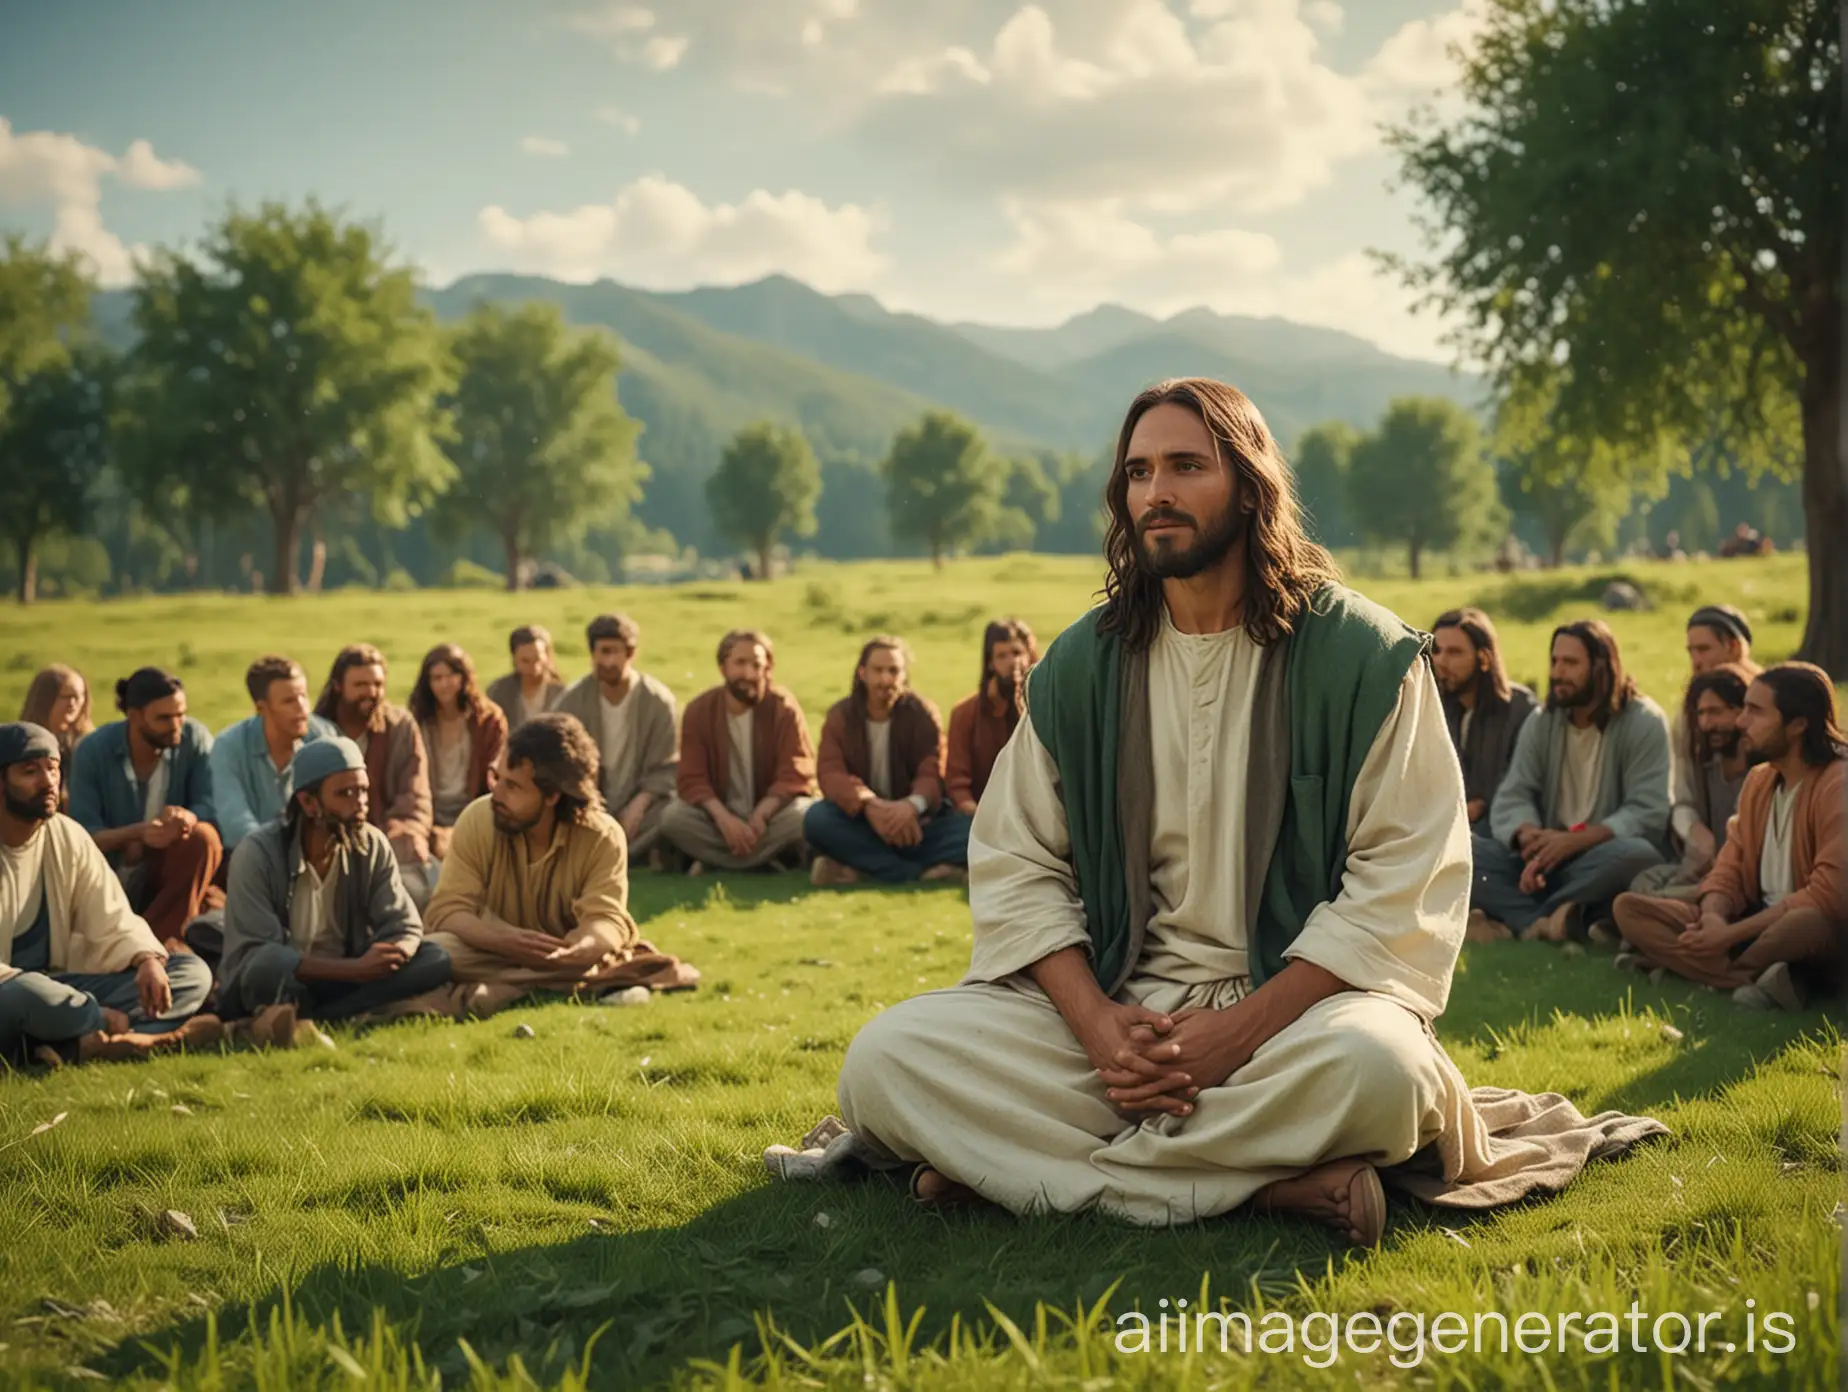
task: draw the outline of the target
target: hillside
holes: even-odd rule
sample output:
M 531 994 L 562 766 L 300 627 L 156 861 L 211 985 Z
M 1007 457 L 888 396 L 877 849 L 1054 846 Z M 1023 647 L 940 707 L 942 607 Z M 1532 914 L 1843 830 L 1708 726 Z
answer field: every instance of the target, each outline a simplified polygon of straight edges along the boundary
M 950 407 L 978 423 L 1003 450 L 1048 447 L 1094 455 L 1111 440 L 1124 405 L 1141 387 L 1164 376 L 1202 374 L 1233 380 L 1252 394 L 1287 447 L 1307 427 L 1331 416 L 1370 426 L 1393 395 L 1426 392 L 1471 401 L 1475 388 L 1436 365 L 1396 358 L 1351 335 L 1276 319 L 1248 319 L 1196 309 L 1163 321 L 1107 304 L 1049 330 L 941 324 L 922 316 L 890 312 L 870 295 L 826 296 L 788 277 L 680 292 L 649 292 L 605 280 L 582 286 L 529 275 L 476 274 L 422 295 L 439 319 L 454 320 L 478 302 L 552 301 L 572 324 L 606 327 L 624 344 L 618 397 L 643 427 L 639 450 L 654 472 L 640 510 L 641 520 L 704 548 L 711 542 L 702 489 L 730 435 L 752 420 L 771 418 L 801 427 L 823 460 L 877 460 L 898 431 L 931 407 Z M 129 293 L 111 290 L 95 297 L 94 316 L 103 337 L 119 348 L 132 341 Z

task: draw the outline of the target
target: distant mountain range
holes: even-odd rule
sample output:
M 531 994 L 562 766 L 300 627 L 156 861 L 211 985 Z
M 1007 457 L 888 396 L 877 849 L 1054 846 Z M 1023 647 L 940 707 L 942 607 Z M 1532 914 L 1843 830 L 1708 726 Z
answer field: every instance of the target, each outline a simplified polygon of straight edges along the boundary
M 441 320 L 459 317 L 477 302 L 553 301 L 570 323 L 608 328 L 623 342 L 618 392 L 626 409 L 644 425 L 639 450 L 653 469 L 643 520 L 682 531 L 689 516 L 704 516 L 703 486 L 729 436 L 751 421 L 768 417 L 800 426 L 823 459 L 852 454 L 869 463 L 884 455 L 895 432 L 932 407 L 949 407 L 982 426 L 1001 449 L 1048 448 L 1095 455 L 1110 444 L 1124 406 L 1142 386 L 1169 375 L 1208 375 L 1233 382 L 1252 395 L 1287 448 L 1309 426 L 1334 417 L 1368 428 L 1395 395 L 1438 395 L 1476 405 L 1481 385 L 1439 365 L 1395 357 L 1350 334 L 1273 318 L 1226 316 L 1198 307 L 1162 321 L 1116 305 L 1103 305 L 1049 329 L 942 323 L 914 314 L 894 313 L 864 294 L 829 296 L 780 274 L 740 286 L 673 292 L 640 291 L 606 279 L 587 286 L 513 274 L 476 274 L 422 296 Z M 98 294 L 94 314 L 104 336 L 121 346 L 132 338 L 127 291 Z

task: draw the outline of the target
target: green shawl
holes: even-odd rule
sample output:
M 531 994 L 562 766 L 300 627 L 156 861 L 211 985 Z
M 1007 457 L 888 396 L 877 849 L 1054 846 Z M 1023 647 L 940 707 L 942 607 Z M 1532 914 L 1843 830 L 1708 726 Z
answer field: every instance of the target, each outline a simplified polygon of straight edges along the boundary
M 1315 907 L 1337 896 L 1345 866 L 1349 804 L 1356 778 L 1413 664 L 1427 654 L 1431 640 L 1373 602 L 1337 585 L 1320 589 L 1292 634 L 1265 648 L 1253 708 L 1242 852 L 1247 870 L 1247 904 L 1228 908 L 1246 915 L 1253 982 L 1260 983 L 1284 967 L 1284 954 Z M 1152 911 L 1148 861 L 1153 800 L 1147 653 L 1128 650 L 1116 635 L 1099 632 L 1096 608 L 1057 637 L 1029 678 L 1027 714 L 1058 770 L 1075 874 L 1091 940 L 1093 971 L 1106 992 L 1114 993 L 1133 972 Z

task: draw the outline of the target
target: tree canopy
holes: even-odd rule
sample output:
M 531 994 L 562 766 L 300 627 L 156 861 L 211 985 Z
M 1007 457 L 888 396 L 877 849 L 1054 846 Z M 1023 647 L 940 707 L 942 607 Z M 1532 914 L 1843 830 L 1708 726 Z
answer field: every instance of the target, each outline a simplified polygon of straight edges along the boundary
M 621 357 L 615 341 L 602 331 L 567 329 L 556 306 L 531 303 L 515 308 L 483 304 L 447 335 L 457 374 L 454 387 L 439 400 L 451 420 L 446 450 L 456 477 L 437 505 L 435 517 L 451 533 L 479 526 L 501 541 L 508 589 L 520 588 L 526 561 L 557 542 L 581 537 L 590 526 L 622 520 L 639 497 L 648 470 L 636 458 L 637 427 L 621 409 L 614 390 Z
M 937 568 L 942 566 L 945 555 L 977 544 L 990 535 L 999 518 L 1008 470 L 991 456 L 977 428 L 951 412 L 932 411 L 898 434 L 883 465 L 893 537 L 924 544 Z
M 287 594 L 297 589 L 301 535 L 318 510 L 348 495 L 363 496 L 379 519 L 398 523 L 448 485 L 454 471 L 437 444 L 446 424 L 434 400 L 449 378 L 434 322 L 416 303 L 413 272 L 394 264 L 370 228 L 341 220 L 311 201 L 299 212 L 268 202 L 252 213 L 233 208 L 209 231 L 197 256 L 165 249 L 140 269 L 133 315 L 139 335 L 123 385 L 124 465 L 145 494 L 196 517 L 232 518 L 256 508 L 268 517 L 275 542 L 268 589 Z
M 1555 420 L 1574 437 L 1624 444 L 1675 436 L 1683 466 L 1725 456 L 1748 468 L 1803 471 L 1811 599 L 1802 653 L 1844 678 L 1848 664 L 1848 490 L 1841 452 L 1841 353 L 1844 181 L 1840 8 L 1822 0 L 1485 0 L 1483 30 L 1463 66 L 1460 118 L 1428 112 L 1392 134 L 1407 180 L 1428 202 L 1429 261 L 1398 264 L 1411 283 L 1461 320 L 1458 345 L 1480 359 L 1504 392 L 1556 383 Z
M 821 468 L 805 437 L 795 428 L 761 421 L 740 431 L 726 448 L 717 471 L 709 478 L 706 488 L 709 506 L 719 530 L 756 554 L 759 579 L 768 580 L 772 572 L 772 554 L 780 536 L 812 536 L 817 529 L 816 504 L 822 492 Z
M 1353 445 L 1348 471 L 1349 503 L 1362 535 L 1375 542 L 1404 544 L 1412 577 L 1418 578 L 1425 550 L 1444 549 L 1481 538 L 1493 522 L 1496 506 L 1493 470 L 1483 455 L 1476 419 L 1456 403 L 1437 398 L 1408 397 L 1394 400 L 1377 428 Z

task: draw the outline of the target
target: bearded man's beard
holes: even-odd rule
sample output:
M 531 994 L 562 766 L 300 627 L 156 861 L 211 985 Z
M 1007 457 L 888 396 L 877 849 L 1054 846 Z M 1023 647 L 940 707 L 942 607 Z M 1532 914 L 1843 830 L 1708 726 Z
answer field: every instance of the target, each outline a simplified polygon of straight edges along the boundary
M 29 799 L 20 799 L 9 791 L 4 794 L 5 807 L 10 816 L 22 821 L 41 822 L 49 820 L 57 811 L 57 794 L 51 791 Z
M 325 814 L 318 819 L 324 832 L 333 846 L 342 851 L 354 849 L 359 844 L 362 819 L 356 818 L 350 821 Z
M 1140 565 L 1157 579 L 1190 579 L 1221 562 L 1244 537 L 1246 515 L 1230 504 L 1223 515 L 1204 528 L 1195 517 L 1178 509 L 1152 509 L 1136 521 L 1134 533 L 1135 552 Z M 1144 535 L 1147 528 L 1159 522 L 1181 522 L 1195 527 L 1195 540 L 1185 547 L 1166 545 L 1151 550 Z
M 754 706 L 760 703 L 765 692 L 756 682 L 733 682 L 728 684 L 729 693 L 739 701 L 749 706 Z

